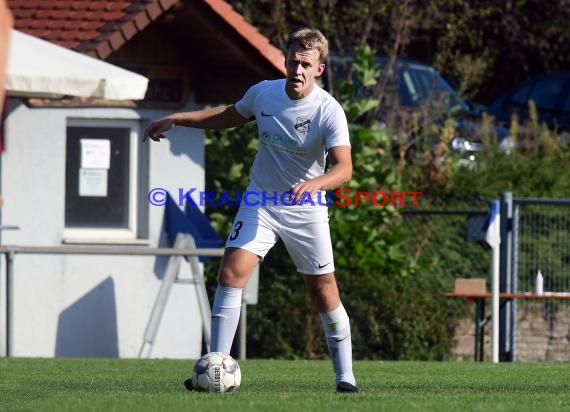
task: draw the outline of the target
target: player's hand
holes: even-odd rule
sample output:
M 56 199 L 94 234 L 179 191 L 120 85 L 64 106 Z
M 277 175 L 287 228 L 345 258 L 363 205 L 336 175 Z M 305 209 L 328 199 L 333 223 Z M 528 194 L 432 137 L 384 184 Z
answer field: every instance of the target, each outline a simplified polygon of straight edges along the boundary
M 147 128 L 144 133 L 143 138 L 143 143 L 150 139 L 158 142 L 165 137 L 163 133 L 173 128 L 175 125 L 173 120 L 168 118 L 164 118 L 157 120 L 153 121 Z
M 291 190 L 294 194 L 294 204 L 300 205 L 303 203 L 307 203 L 311 201 L 308 199 L 308 195 L 312 198 L 321 190 L 320 185 L 312 181 L 301 181 L 295 186 Z

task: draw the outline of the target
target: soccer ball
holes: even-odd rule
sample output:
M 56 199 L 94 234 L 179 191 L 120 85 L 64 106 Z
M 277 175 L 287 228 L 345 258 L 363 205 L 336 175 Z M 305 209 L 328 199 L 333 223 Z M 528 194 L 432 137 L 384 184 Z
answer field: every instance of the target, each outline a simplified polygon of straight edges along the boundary
M 210 352 L 197 360 L 192 372 L 192 383 L 195 390 L 206 392 L 231 392 L 236 390 L 240 387 L 241 379 L 241 371 L 239 365 L 231 356 L 218 352 Z

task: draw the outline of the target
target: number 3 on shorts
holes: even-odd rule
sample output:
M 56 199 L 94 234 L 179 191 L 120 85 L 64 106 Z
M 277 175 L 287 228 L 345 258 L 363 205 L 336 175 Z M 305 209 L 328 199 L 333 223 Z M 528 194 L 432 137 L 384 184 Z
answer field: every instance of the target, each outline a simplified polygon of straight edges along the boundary
M 236 239 L 238 237 L 241 227 L 242 229 L 243 223 L 240 219 L 240 221 L 236 221 L 236 224 L 235 222 L 233 233 L 231 234 L 229 239 L 232 241 Z

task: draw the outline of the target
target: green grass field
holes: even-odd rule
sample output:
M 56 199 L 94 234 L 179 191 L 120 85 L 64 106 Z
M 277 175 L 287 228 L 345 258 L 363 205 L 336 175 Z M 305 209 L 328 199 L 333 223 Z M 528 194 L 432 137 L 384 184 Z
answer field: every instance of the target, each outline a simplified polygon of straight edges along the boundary
M 335 394 L 331 366 L 328 361 L 301 361 L 249 360 L 240 362 L 243 376 L 242 386 L 238 392 L 229 394 L 215 394 L 187 392 L 181 383 L 190 373 L 193 362 L 176 360 L 138 360 L 87 358 L 78 359 L 66 358 L 46 359 L 0 358 L 0 411 L 154 411 L 317 411 L 518 411 L 570 411 L 570 363 L 507 364 L 432 362 L 394 362 L 356 361 L 354 367 L 361 393 L 355 395 Z

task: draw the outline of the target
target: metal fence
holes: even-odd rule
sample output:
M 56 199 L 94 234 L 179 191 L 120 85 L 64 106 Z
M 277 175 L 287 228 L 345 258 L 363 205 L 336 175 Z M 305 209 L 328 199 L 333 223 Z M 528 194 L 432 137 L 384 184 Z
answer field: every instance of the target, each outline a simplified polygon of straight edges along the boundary
M 544 279 L 543 290 L 545 294 L 570 292 L 570 200 L 547 199 L 512 198 L 512 257 L 511 276 L 514 292 L 533 292 L 536 287 L 536 280 L 539 270 Z M 570 300 L 543 300 L 535 301 L 517 300 L 513 305 L 512 361 L 570 361 Z
M 4 253 L 6 261 L 6 298 L 4 303 L 6 306 L 6 320 L 3 326 L 0 320 L 0 327 L 4 326 L 6 341 L 5 345 L 7 358 L 11 356 L 13 351 L 14 303 L 15 294 L 13 289 L 15 273 L 14 269 L 16 256 L 20 254 L 47 255 L 55 254 L 58 255 L 93 255 L 106 256 L 115 255 L 138 256 L 159 256 L 180 257 L 219 257 L 223 256 L 224 248 L 197 248 L 193 247 L 175 248 L 142 248 L 125 246 L 30 246 L 0 245 L 0 256 Z M 151 322 L 159 323 L 160 319 L 153 320 L 151 316 L 149 327 Z M 245 347 L 244 341 L 240 340 L 241 347 Z M 158 324 L 154 324 L 153 328 L 158 328 Z M 200 277 L 199 281 L 203 282 Z
M 480 278 L 489 279 L 491 251 L 476 240 L 488 211 L 488 202 L 480 199 L 457 199 L 435 200 L 424 202 L 424 207 L 404 211 L 402 215 L 402 224 L 407 234 L 406 248 L 409 254 L 421 258 L 430 271 L 429 275 L 437 278 L 442 292 L 451 292 L 454 288 L 454 281 L 458 278 Z M 468 305 L 465 299 L 456 299 L 449 303 L 454 303 L 455 342 L 452 355 L 456 360 L 473 359 L 476 336 L 474 323 L 475 305 Z M 486 287 L 490 288 L 490 282 Z M 487 335 L 486 340 L 490 340 Z
M 570 200 L 514 198 L 509 194 L 502 194 L 501 199 L 502 244 L 501 257 L 502 292 L 533 292 L 538 269 L 544 275 L 544 292 L 570 293 Z M 432 275 L 440 280 L 442 292 L 452 291 L 455 278 L 486 278 L 490 289 L 490 274 L 491 252 L 475 240 L 488 210 L 488 201 L 479 199 L 469 200 L 445 199 L 440 204 L 430 203 L 429 208 L 406 211 L 402 215 L 402 224 L 408 235 L 407 252 L 427 262 L 426 267 L 434 268 Z M 502 304 L 502 326 L 501 361 L 570 361 L 570 300 L 524 300 L 514 299 Z M 164 256 L 222 256 L 223 249 L 196 249 L 192 250 L 89 247 L 26 247 L 0 246 L 0 253 L 6 256 L 7 319 L 6 323 L 7 351 L 11 345 L 12 307 L 12 294 L 13 262 L 16 254 L 128 254 Z M 457 358 L 472 357 L 475 337 L 472 314 L 476 307 L 463 304 L 457 309 L 457 345 L 454 351 Z M 487 326 L 485 347 L 489 346 L 489 332 L 491 328 Z
M 502 236 L 501 292 L 514 293 L 534 291 L 537 272 L 541 271 L 544 277 L 544 292 L 570 293 L 570 200 L 516 198 L 503 194 L 501 198 L 503 203 L 507 202 L 510 215 L 503 218 L 505 231 Z M 479 199 L 467 200 L 446 199 L 428 203 L 427 208 L 403 212 L 402 223 L 408 235 L 407 252 L 415 256 L 421 256 L 434 271 L 429 274 L 440 279 L 442 291 L 453 291 L 453 281 L 458 278 L 483 278 L 487 280 L 487 289 L 490 290 L 491 251 L 475 240 L 488 210 L 488 201 Z M 570 361 L 570 300 L 560 299 L 513 299 L 501 301 L 502 315 L 501 361 Z M 457 303 L 456 318 L 456 344 L 453 353 L 457 359 L 472 359 L 475 345 L 474 305 L 467 305 L 463 301 Z M 491 324 L 488 318 L 484 337 L 485 359 L 490 360 L 490 340 Z M 486 301 L 488 314 L 491 302 Z

